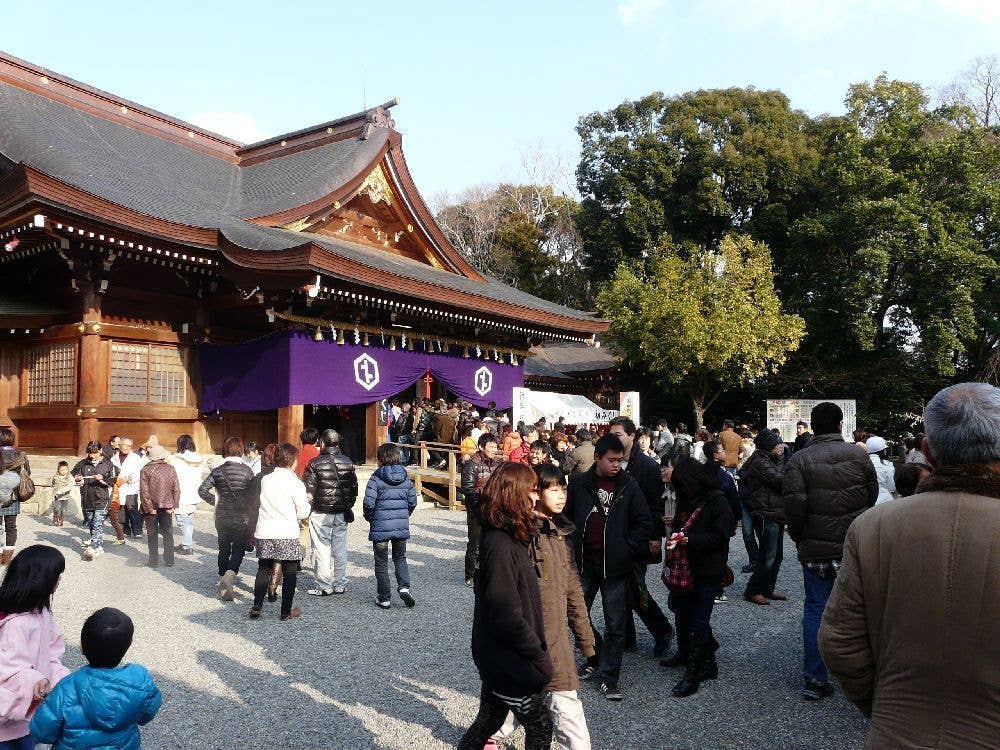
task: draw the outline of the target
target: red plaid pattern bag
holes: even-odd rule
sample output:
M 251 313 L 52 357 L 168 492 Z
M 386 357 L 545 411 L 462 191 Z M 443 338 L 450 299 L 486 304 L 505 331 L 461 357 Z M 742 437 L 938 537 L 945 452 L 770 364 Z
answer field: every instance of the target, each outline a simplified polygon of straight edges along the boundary
M 682 593 L 693 591 L 694 583 L 686 546 L 678 544 L 666 552 L 663 570 L 660 578 L 671 592 Z M 699 505 L 691 514 L 679 532 L 685 534 L 700 513 L 703 505 Z

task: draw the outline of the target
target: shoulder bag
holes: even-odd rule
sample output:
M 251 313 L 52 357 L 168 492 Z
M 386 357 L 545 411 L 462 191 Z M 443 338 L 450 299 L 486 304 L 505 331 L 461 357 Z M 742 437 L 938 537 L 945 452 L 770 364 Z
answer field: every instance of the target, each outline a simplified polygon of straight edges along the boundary
M 676 593 L 686 593 L 694 590 L 694 582 L 686 546 L 678 544 L 666 552 L 661 579 L 670 591 Z M 686 533 L 700 513 L 705 504 L 701 504 L 693 511 L 681 529 L 679 533 Z

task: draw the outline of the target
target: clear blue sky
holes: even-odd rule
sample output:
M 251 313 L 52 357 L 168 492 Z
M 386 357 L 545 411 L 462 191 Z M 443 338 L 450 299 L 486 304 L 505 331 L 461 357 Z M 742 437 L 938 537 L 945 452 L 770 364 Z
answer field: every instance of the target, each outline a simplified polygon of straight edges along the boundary
M 402 102 L 393 112 L 413 174 L 428 200 L 442 191 L 458 192 L 466 186 L 522 176 L 522 153 L 559 153 L 568 175 L 575 167 L 579 148 L 574 126 L 580 115 L 658 90 L 671 94 L 698 88 L 750 85 L 785 90 L 795 106 L 814 114 L 841 111 L 846 86 L 882 72 L 936 88 L 946 83 L 975 56 L 1000 52 L 1000 0 L 578 0 L 574 2 L 358 2 L 177 0 L 171 3 L 37 1 L 5 4 L 0 16 L 5 51 L 167 113 L 237 137 L 265 137 L 319 123 L 398 96 Z

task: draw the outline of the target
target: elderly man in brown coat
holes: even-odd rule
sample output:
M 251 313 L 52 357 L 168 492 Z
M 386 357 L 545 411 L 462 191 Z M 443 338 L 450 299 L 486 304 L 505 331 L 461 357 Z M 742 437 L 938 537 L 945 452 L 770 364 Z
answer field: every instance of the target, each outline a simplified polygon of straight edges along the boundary
M 839 679 L 845 693 L 871 720 L 865 748 L 1000 748 L 1000 389 L 981 383 L 964 383 L 941 390 L 926 406 L 924 451 L 937 471 L 920 483 L 914 496 L 882 504 L 862 514 L 850 527 L 844 544 L 842 565 L 824 615 L 818 641 L 828 669 Z

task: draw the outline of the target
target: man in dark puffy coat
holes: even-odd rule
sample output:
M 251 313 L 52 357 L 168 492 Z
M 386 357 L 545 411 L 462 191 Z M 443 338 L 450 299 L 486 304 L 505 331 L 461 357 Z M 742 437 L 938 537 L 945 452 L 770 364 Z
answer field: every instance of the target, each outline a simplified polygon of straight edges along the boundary
M 592 606 L 598 592 L 602 595 L 605 629 L 603 641 L 595 631 L 599 663 L 589 662 L 580 676 L 589 680 L 599 666 L 602 691 L 608 700 L 619 701 L 623 699 L 618 684 L 628 622 L 635 597 L 635 567 L 649 560 L 653 522 L 648 505 L 638 485 L 622 468 L 626 450 L 617 436 L 604 434 L 595 445 L 595 462 L 589 471 L 573 475 L 569 482 L 564 513 L 575 526 L 572 542 L 588 609 Z
M 250 518 L 249 487 L 254 475 L 249 466 L 243 461 L 244 443 L 239 437 L 229 437 L 223 444 L 223 463 L 213 469 L 200 486 L 198 492 L 202 500 L 215 507 L 215 521 L 219 549 L 217 562 L 220 579 L 218 589 L 220 598 L 227 601 L 232 600 L 234 583 L 247 548 L 250 537 Z M 218 496 L 218 504 L 212 493 L 213 488 Z
M 461 485 L 467 517 L 468 540 L 465 558 L 465 585 L 472 588 L 482 526 L 482 519 L 478 508 L 480 494 L 487 481 L 501 462 L 498 456 L 499 449 L 496 437 L 492 433 L 486 432 L 478 440 L 479 450 L 462 466 Z
M 805 598 L 803 619 L 804 661 L 804 686 L 801 696 L 807 700 L 818 700 L 831 694 L 833 689 L 828 680 L 828 674 L 817 645 L 817 636 L 824 609 L 833 587 L 842 558 L 844 540 L 848 529 L 855 518 L 874 505 L 878 496 L 878 479 L 871 460 L 852 443 L 846 443 L 842 436 L 843 413 L 835 403 L 822 402 L 812 410 L 810 421 L 814 436 L 807 449 L 794 453 L 786 465 L 783 484 L 783 495 L 788 532 L 797 545 L 798 557 L 803 567 Z
M 308 497 L 312 506 L 312 512 L 309 518 L 310 537 L 315 565 L 316 588 L 307 590 L 310 595 L 321 596 L 345 593 L 347 581 L 347 525 L 354 520 L 353 507 L 358 497 L 358 482 L 353 462 L 341 450 L 341 437 L 335 430 L 327 429 L 321 434 L 321 453 L 308 464 L 303 479 Z M 331 575 L 331 554 L 334 568 Z
M 771 600 L 784 601 L 788 598 L 774 590 L 783 555 L 785 517 L 782 493 L 783 481 L 783 466 L 779 463 L 784 453 L 784 445 L 779 436 L 770 430 L 760 430 L 754 442 L 756 448 L 739 471 L 741 483 L 745 483 L 745 497 L 759 545 L 758 561 L 744 593 L 744 598 L 758 605 L 769 605 Z

